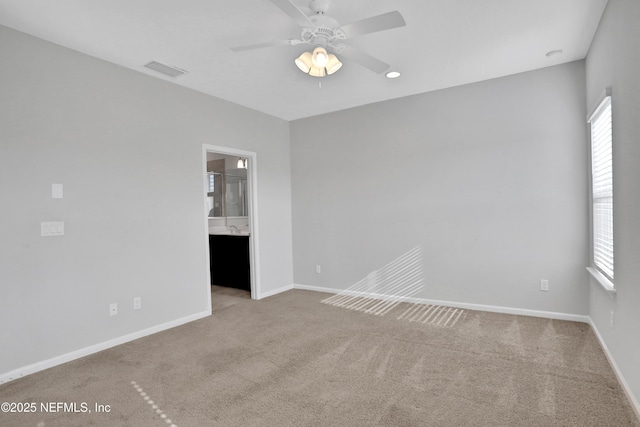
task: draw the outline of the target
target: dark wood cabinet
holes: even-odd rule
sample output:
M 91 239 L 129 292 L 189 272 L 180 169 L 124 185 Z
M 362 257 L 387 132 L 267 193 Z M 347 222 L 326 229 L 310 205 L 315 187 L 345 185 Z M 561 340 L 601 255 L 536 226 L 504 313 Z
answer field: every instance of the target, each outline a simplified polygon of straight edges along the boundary
M 249 236 L 220 235 L 209 235 L 210 257 L 211 283 L 213 285 L 229 287 L 246 290 L 250 291 L 250 273 L 249 250 Z

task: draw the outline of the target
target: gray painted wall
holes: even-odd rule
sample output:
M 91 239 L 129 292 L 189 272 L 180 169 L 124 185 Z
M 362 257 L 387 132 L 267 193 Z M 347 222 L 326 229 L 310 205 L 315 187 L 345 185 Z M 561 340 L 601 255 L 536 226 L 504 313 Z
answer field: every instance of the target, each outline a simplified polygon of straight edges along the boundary
M 289 125 L 284 121 L 104 62 L 0 26 L 0 194 L 2 198 L 0 252 L 0 343 L 0 374 L 154 326 L 211 310 L 207 303 L 208 269 L 202 146 L 208 144 L 255 151 L 258 157 L 259 216 L 262 293 L 292 285 Z M 40 237 L 40 221 L 65 221 L 65 237 Z M 64 199 L 51 199 L 51 183 L 64 184 Z M 107 305 L 118 301 L 121 314 L 110 318 Z M 142 311 L 132 311 L 132 297 L 142 296 Z
M 595 280 L 591 279 L 590 315 L 594 324 L 606 343 L 636 400 L 640 400 L 640 306 L 640 105 L 640 16 L 640 1 L 610 0 L 606 9 L 586 60 L 587 90 L 587 108 L 591 110 L 607 86 L 612 88 L 613 155 L 614 169 L 614 218 L 615 282 L 617 293 L 614 297 L 607 294 Z M 614 313 L 614 328 L 610 327 L 609 320 L 610 312 Z
M 439 300 L 584 315 L 588 312 L 587 275 L 588 244 L 587 233 L 587 158 L 583 61 L 295 121 L 291 125 L 294 280 L 296 284 L 344 290 L 413 248 L 422 245 L 425 288 L 416 297 Z M 550 292 L 540 292 L 540 279 L 550 280 Z M 322 274 L 315 274 L 315 264 L 321 265 Z
M 640 217 L 638 120 L 640 35 L 635 25 L 640 19 L 640 3 L 610 0 L 586 63 L 580 62 L 292 122 L 286 122 L 103 62 L 0 26 L 0 194 L 2 198 L 0 248 L 1 373 L 180 318 L 207 311 L 204 205 L 202 190 L 202 143 L 258 151 L 261 274 L 262 292 L 274 291 L 293 283 L 343 290 L 420 244 L 426 287 L 418 297 L 577 314 L 589 313 L 634 394 L 640 397 L 639 336 Z M 611 298 L 593 281 L 587 294 L 588 235 L 587 142 L 585 114 L 606 86 L 613 86 L 616 217 L 616 298 Z M 65 237 L 41 238 L 38 223 L 49 220 L 65 220 Z M 65 184 L 65 199 L 51 200 L 51 183 Z M 143 297 L 143 311 L 131 311 L 130 302 L 135 295 Z M 120 315 L 108 317 L 107 305 L 119 301 Z M 550 292 L 539 292 L 539 279 L 550 279 Z M 295 259 L 292 265 L 291 206 L 293 214 Z M 616 313 L 615 329 L 608 327 L 609 311 Z M 322 265 L 322 274 L 314 274 L 315 263 Z

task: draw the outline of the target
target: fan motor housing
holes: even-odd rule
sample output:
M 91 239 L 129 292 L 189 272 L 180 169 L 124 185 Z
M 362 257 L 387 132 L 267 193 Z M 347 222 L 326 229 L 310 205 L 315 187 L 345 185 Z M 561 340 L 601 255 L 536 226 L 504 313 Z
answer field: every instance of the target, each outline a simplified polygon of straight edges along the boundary
M 337 20 L 329 16 L 322 14 L 316 14 L 309 18 L 314 25 L 319 28 L 327 28 L 331 29 L 335 28 L 339 26 L 339 24 Z
M 327 0 L 311 0 L 309 4 L 309 8 L 317 14 L 325 14 L 327 11 L 329 7 L 329 1 Z

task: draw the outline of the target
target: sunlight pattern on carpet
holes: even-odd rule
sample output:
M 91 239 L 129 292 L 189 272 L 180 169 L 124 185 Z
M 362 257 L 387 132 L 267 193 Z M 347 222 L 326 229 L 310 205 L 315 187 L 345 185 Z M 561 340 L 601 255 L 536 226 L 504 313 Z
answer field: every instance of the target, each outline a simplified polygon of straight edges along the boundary
M 419 304 L 412 304 L 396 319 L 412 322 L 418 322 L 435 326 L 448 327 L 453 327 L 462 317 L 462 319 L 466 318 L 467 314 L 465 310 L 458 308 L 434 305 L 430 304 Z

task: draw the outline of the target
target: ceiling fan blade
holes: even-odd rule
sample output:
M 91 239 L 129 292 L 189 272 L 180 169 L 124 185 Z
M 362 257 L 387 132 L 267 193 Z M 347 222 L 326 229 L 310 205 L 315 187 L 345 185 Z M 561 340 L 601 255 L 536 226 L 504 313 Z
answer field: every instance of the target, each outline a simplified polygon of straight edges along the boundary
M 398 11 L 394 11 L 368 18 L 344 25 L 340 27 L 346 34 L 348 38 L 366 34 L 401 27 L 407 25 L 401 14 Z
M 263 48 L 267 47 L 287 45 L 296 45 L 304 42 L 301 40 L 292 39 L 288 40 L 273 41 L 258 43 L 254 44 L 231 47 L 230 50 L 234 52 L 238 52 L 243 51 Z
M 345 45 L 344 49 L 339 55 L 354 61 L 377 74 L 381 74 L 387 70 L 390 66 L 390 65 L 364 52 L 354 48 L 350 46 Z
M 315 26 L 307 16 L 296 6 L 288 0 L 271 0 L 272 3 L 278 7 L 288 15 L 301 27 L 305 27 L 314 28 Z

